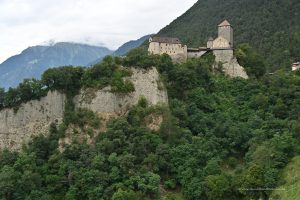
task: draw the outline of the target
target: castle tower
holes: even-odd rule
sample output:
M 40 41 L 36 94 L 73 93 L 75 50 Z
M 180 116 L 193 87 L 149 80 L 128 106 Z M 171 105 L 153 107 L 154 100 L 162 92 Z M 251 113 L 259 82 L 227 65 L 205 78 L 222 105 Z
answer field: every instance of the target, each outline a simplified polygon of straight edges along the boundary
M 231 48 L 233 48 L 234 41 L 233 38 L 233 29 L 229 22 L 226 20 L 222 22 L 222 23 L 218 25 L 218 36 L 221 37 L 225 38 L 229 43 Z
M 207 42 L 207 48 L 213 48 L 213 43 L 214 39 L 211 37 L 210 37 Z

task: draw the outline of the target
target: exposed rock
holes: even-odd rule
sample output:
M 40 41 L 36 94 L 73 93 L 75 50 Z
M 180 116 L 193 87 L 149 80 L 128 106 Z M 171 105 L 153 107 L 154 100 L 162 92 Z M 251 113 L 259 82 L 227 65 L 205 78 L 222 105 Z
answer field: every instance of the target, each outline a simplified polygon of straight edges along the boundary
M 68 129 L 66 130 L 65 137 L 59 139 L 59 146 L 58 148 L 61 153 L 65 150 L 65 146 L 71 144 L 75 142 L 79 143 L 83 143 L 90 144 L 90 145 L 94 144 L 96 137 L 101 133 L 105 132 L 107 129 L 108 122 L 113 118 L 117 118 L 118 116 L 117 114 L 111 113 L 98 113 L 98 117 L 100 118 L 100 127 L 98 128 L 97 129 L 87 125 L 85 127 L 81 128 L 73 124 L 69 125 Z
M 163 121 L 163 117 L 162 115 L 152 114 L 150 115 L 145 118 L 145 122 L 148 128 L 152 130 L 157 131 L 160 129 L 160 126 Z
M 74 98 L 74 101 L 77 108 L 85 108 L 93 111 L 99 113 L 110 113 L 125 114 L 129 108 L 138 103 L 141 96 L 143 96 L 146 98 L 150 105 L 155 105 L 160 102 L 163 103 L 168 103 L 167 92 L 164 88 L 161 88 L 159 74 L 155 68 L 148 70 L 137 69 L 133 68 L 132 70 L 133 74 L 129 79 L 134 85 L 135 91 L 126 95 L 122 94 L 116 94 L 110 92 L 110 86 L 98 91 L 82 90 L 79 95 Z M 87 98 L 85 96 L 93 96 L 93 99 Z
M 40 134 L 47 134 L 50 124 L 53 122 L 58 124 L 62 122 L 66 96 L 58 92 L 49 92 L 47 96 L 37 100 L 31 101 L 21 105 L 15 113 L 13 109 L 5 109 L 0 112 L 0 149 L 8 148 L 12 150 L 20 150 L 23 144 L 27 144 L 31 137 Z M 132 93 L 120 95 L 121 94 L 115 94 L 110 92 L 110 87 L 107 87 L 101 90 L 89 89 L 83 90 L 74 98 L 75 108 L 85 108 L 97 113 L 104 122 L 109 120 L 112 117 L 123 115 L 127 113 L 128 109 L 137 103 L 142 95 L 146 98 L 150 105 L 155 105 L 159 103 L 168 103 L 167 91 L 161 84 L 159 74 L 155 68 L 147 70 L 132 68 L 132 76 L 128 79 L 133 82 L 135 89 Z M 68 143 L 68 139 L 72 140 L 72 138 L 67 136 L 64 142 L 66 144 Z M 101 128 L 100 132 L 104 132 L 106 128 L 104 124 Z
M 12 109 L 5 109 L 0 112 L 0 149 L 7 148 L 11 150 L 19 150 L 22 146 L 23 143 L 27 143 L 31 137 L 40 134 L 47 134 L 51 123 L 61 123 L 63 117 L 64 103 L 66 98 L 64 94 L 55 91 L 53 92 L 49 92 L 47 96 L 42 98 L 39 100 L 34 100 L 20 106 L 16 112 Z
M 233 51 L 234 50 L 217 50 L 213 51 L 214 55 L 215 55 L 215 59 L 218 64 L 218 62 L 222 63 L 223 70 L 225 74 L 230 76 L 231 77 L 239 77 L 243 78 L 248 79 L 248 76 L 245 70 L 242 66 L 241 67 L 234 56 Z

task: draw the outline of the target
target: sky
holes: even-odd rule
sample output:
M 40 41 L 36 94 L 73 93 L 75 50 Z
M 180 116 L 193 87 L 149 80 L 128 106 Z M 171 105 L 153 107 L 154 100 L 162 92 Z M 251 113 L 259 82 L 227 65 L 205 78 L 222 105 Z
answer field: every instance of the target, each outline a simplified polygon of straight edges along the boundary
M 50 42 L 63 42 L 61 41 L 84 43 L 101 46 L 105 46 L 113 50 L 129 40 L 137 39 L 145 35 L 157 32 L 181 15 L 193 5 L 198 0 L 0 0 L 0 64 L 9 57 L 18 54 L 29 46 L 44 45 Z

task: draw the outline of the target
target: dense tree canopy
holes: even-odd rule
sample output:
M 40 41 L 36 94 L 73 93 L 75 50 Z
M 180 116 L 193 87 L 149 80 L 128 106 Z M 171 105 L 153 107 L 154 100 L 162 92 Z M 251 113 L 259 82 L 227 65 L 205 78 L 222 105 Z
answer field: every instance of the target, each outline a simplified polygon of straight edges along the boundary
M 269 73 L 279 69 L 290 69 L 291 63 L 296 60 L 300 60 L 300 49 L 299 45 L 300 39 L 300 27 L 299 23 L 300 17 L 299 13 L 300 7 L 300 0 L 238 0 L 199 0 L 188 11 L 161 30 L 158 34 L 159 36 L 179 37 L 181 41 L 191 47 L 206 46 L 207 39 L 212 36 L 217 37 L 217 25 L 226 19 L 230 22 L 234 29 L 234 42 L 236 46 L 242 43 L 248 43 L 256 49 L 261 56 L 265 58 Z
M 78 142 L 65 146 L 63 153 L 57 150 L 59 138 L 64 137 L 67 128 L 71 123 L 83 128 L 88 126 L 92 127 L 86 134 L 93 134 L 93 130 L 99 129 L 101 121 L 93 112 L 86 110 L 74 110 L 71 100 L 67 104 L 63 123 L 59 127 L 51 126 L 49 136 L 37 136 L 20 154 L 5 150 L 0 153 L 0 198 L 5 199 L 100 199 L 128 200 L 141 199 L 193 200 L 197 199 L 224 200 L 267 198 L 271 191 L 266 189 L 279 186 L 280 173 L 292 157 L 299 154 L 299 145 L 300 79 L 299 72 L 278 71 L 272 75 L 257 74 L 248 80 L 237 78 L 232 79 L 211 68 L 214 61 L 212 53 L 198 59 L 191 59 L 184 63 L 173 64 L 168 56 L 149 56 L 134 50 L 125 58 L 106 58 L 104 62 L 86 70 L 74 68 L 53 69 L 45 73 L 43 80 L 47 82 L 46 87 L 58 89 L 70 89 L 69 85 L 59 84 L 62 75 L 71 83 L 76 80 L 72 78 L 80 75 L 80 86 L 75 84 L 71 87 L 89 87 L 94 85 L 101 88 L 108 84 L 114 84 L 114 80 L 131 73 L 118 67 L 120 64 L 146 68 L 156 65 L 169 92 L 169 106 L 149 106 L 146 100 L 141 98 L 138 104 L 132 108 L 127 115 L 110 121 L 106 131 L 98 136 L 93 145 Z M 147 125 L 150 116 L 162 116 L 163 120 L 158 130 L 150 130 Z M 253 70 L 261 63 L 246 56 L 244 62 L 250 62 Z M 35 86 L 35 80 L 18 87 L 27 90 L 27 85 Z M 72 70 L 67 74 L 58 73 L 54 70 Z M 246 54 L 252 51 L 246 46 L 241 48 Z M 42 92 L 46 85 L 42 85 Z

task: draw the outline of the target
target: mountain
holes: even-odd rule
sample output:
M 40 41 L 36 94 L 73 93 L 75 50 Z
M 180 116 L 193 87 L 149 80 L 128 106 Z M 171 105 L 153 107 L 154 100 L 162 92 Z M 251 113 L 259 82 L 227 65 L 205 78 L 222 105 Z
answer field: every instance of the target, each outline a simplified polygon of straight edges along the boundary
M 151 37 L 151 35 L 147 35 L 145 36 L 144 36 L 136 40 L 132 40 L 130 41 L 125 43 L 116 50 L 113 54 L 117 56 L 122 56 L 127 54 L 131 49 L 139 47 L 141 45 L 147 40 Z
M 147 40 L 151 37 L 152 34 L 150 34 L 142 37 L 136 40 L 132 40 L 127 42 L 122 45 L 115 51 L 114 51 L 113 55 L 116 56 L 123 56 L 127 54 L 130 50 L 138 47 L 143 44 Z M 94 65 L 95 64 L 101 62 L 104 57 L 101 57 L 88 64 L 88 66 Z
M 19 83 L 25 78 L 40 78 L 41 74 L 48 68 L 60 66 L 64 65 L 85 66 L 92 61 L 100 57 L 103 57 L 107 55 L 112 53 L 112 51 L 105 47 L 92 46 L 84 44 L 70 43 L 66 42 L 62 42 L 49 46 L 36 46 L 30 47 L 24 50 L 21 54 L 13 56 L 9 58 L 0 65 L 0 87 L 6 88 L 15 86 Z
M 160 31 L 157 35 L 164 36 L 168 36 L 179 37 L 183 43 L 193 47 L 197 47 L 205 45 L 208 38 L 217 35 L 216 26 L 226 18 L 234 28 L 235 40 L 236 44 L 249 43 L 259 53 L 264 57 L 268 65 L 269 71 L 273 71 L 282 68 L 290 68 L 292 62 L 300 58 L 300 5 L 300 0 L 287 0 L 283 1 L 277 0 L 242 0 L 238 1 L 234 0 L 200 0 L 185 13 Z
M 298 200 L 300 190 L 299 171 L 300 122 L 299 118 L 300 106 L 300 70 L 292 72 L 278 71 L 261 79 L 233 79 L 223 74 L 220 70 L 212 68 L 215 60 L 211 52 L 198 59 L 191 59 L 186 62 L 173 64 L 170 58 L 165 56 L 149 56 L 145 51 L 134 51 L 125 58 L 104 59 L 103 63 L 89 68 L 71 66 L 50 69 L 45 72 L 42 80 L 26 81 L 18 87 L 5 92 L 0 90 L 0 199 L 92 199 L 115 200 L 119 199 L 134 200 L 148 199 L 181 200 L 216 200 L 267 199 Z

